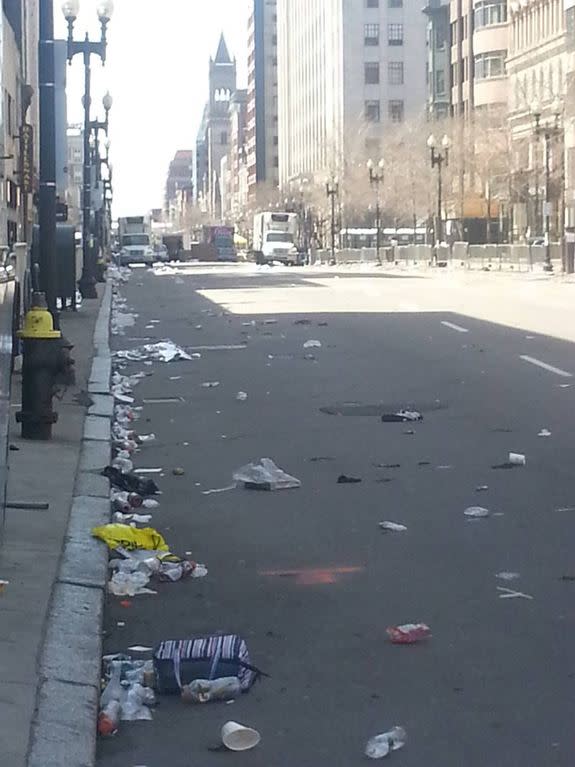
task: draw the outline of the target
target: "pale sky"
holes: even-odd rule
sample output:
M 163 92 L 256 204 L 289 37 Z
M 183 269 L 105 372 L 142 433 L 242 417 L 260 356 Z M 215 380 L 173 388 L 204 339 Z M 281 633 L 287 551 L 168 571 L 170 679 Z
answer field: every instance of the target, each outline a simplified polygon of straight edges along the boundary
M 109 26 L 108 60 L 105 68 L 93 56 L 93 96 L 92 119 L 103 119 L 102 96 L 108 88 L 114 99 L 110 120 L 111 155 L 114 175 L 114 216 L 140 213 L 163 205 L 164 185 L 170 160 L 177 149 L 194 149 L 196 136 L 207 95 L 209 56 L 215 56 L 220 33 L 224 32 L 231 55 L 238 59 L 238 87 L 245 87 L 247 60 L 247 25 L 249 0 L 115 0 L 114 15 Z M 83 67 L 81 58 L 77 56 L 68 72 L 68 122 L 82 122 Z M 87 29 L 97 40 L 99 28 L 96 13 L 97 0 L 82 0 L 80 14 L 76 23 L 76 37 L 83 36 Z M 60 2 L 56 0 L 56 36 L 64 37 L 66 24 L 60 12 Z

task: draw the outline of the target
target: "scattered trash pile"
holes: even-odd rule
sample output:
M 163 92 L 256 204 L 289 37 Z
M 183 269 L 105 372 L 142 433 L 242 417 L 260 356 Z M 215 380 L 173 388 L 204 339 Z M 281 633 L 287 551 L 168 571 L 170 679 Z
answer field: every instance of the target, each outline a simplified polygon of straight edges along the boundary
M 111 322 L 110 326 L 111 334 L 115 336 L 124 335 L 127 329 L 134 326 L 138 315 L 129 311 L 127 305 L 127 300 L 117 291 L 112 294 Z
M 201 357 L 200 353 L 190 354 L 173 342 L 169 340 L 165 340 L 159 342 L 147 344 L 128 350 L 121 350 L 114 352 L 114 357 L 118 360 L 152 362 L 157 361 L 167 363 L 177 360 L 188 360 L 197 359 Z
M 98 734 L 108 738 L 118 732 L 121 722 L 153 720 L 152 710 L 157 702 L 157 696 L 180 696 L 182 703 L 196 705 L 218 702 L 230 702 L 249 692 L 258 679 L 267 675 L 251 664 L 248 648 L 244 639 L 234 634 L 217 634 L 162 642 L 155 648 L 137 646 L 128 649 L 133 653 L 153 655 L 148 659 L 138 659 L 126 654 L 107 655 L 103 659 L 103 676 L 98 719 Z M 256 730 L 233 721 L 224 723 L 220 733 L 221 748 L 236 751 L 245 751 L 255 747 L 262 738 Z

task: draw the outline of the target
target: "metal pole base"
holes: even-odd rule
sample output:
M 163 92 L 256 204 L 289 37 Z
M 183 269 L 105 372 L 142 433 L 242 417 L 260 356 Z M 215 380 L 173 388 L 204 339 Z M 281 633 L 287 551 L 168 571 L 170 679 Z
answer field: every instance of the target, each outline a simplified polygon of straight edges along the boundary
M 553 264 L 549 263 L 546 263 L 544 266 L 544 271 L 549 272 L 553 272 Z
M 39 417 L 37 413 L 29 413 L 21 411 L 16 414 L 16 421 L 21 424 L 21 438 L 27 440 L 46 441 L 50 441 L 52 437 L 52 427 L 58 420 L 58 413 L 47 414 L 43 417 Z
M 83 275 L 78 283 L 78 287 L 81 295 L 83 299 L 97 299 L 98 297 L 95 278 L 89 277 Z

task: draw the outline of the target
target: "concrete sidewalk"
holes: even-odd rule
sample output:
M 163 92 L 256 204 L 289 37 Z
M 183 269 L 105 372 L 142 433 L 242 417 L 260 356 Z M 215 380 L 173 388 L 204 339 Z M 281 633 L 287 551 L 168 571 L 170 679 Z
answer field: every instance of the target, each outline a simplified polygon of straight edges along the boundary
M 85 302 L 78 313 L 62 314 L 62 328 L 66 337 L 73 343 L 77 382 L 56 405 L 59 418 L 51 443 L 26 442 L 19 438 L 19 428 L 12 418 L 11 443 L 17 449 L 10 453 L 8 496 L 9 501 L 46 501 L 51 505 L 48 511 L 7 511 L 5 535 L 0 551 L 0 578 L 10 581 L 0 602 L 0 683 L 3 693 L 0 699 L 0 748 L 2 767 L 24 767 L 28 764 L 52 764 L 45 737 L 57 742 L 62 725 L 60 718 L 69 715 L 69 704 L 79 709 L 68 725 L 81 727 L 82 720 L 95 714 L 87 708 L 85 692 L 69 679 L 77 657 L 71 649 L 78 640 L 78 620 L 90 616 L 91 643 L 100 644 L 100 633 L 94 632 L 92 611 L 98 600 L 98 589 L 89 584 L 91 573 L 87 572 L 82 584 L 82 542 L 74 533 L 75 513 L 70 513 L 78 495 L 94 496 L 82 508 L 93 502 L 100 513 L 108 502 L 108 485 L 105 479 L 81 472 L 91 463 L 106 462 L 109 452 L 109 427 L 112 404 L 94 395 L 95 404 L 87 417 L 87 389 L 107 391 L 106 378 L 109 373 L 108 331 L 111 289 L 109 284 L 101 301 Z M 21 378 L 16 374 L 13 381 L 12 409 L 14 414 L 19 407 Z M 87 744 L 78 742 L 80 735 L 69 732 L 67 736 L 69 753 Z M 74 548 L 76 565 L 70 566 L 70 548 Z M 79 670 L 88 678 L 90 669 Z M 59 764 L 76 763 L 65 758 Z M 95 732 L 95 718 L 91 718 L 91 727 Z M 100 650 L 94 646 L 89 656 Z M 91 730 L 84 727 L 85 737 Z

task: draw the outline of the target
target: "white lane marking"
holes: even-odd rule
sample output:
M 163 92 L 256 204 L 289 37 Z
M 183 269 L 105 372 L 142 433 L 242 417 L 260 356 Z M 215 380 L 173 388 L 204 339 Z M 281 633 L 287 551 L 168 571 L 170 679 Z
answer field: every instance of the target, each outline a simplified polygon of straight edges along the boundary
M 185 347 L 191 351 L 204 351 L 237 350 L 243 350 L 247 348 L 247 345 L 243 344 L 236 345 L 205 345 Z
M 441 324 L 444 326 L 461 333 L 469 333 L 468 329 L 462 327 L 453 323 L 446 321 L 441 321 Z
M 573 374 L 564 370 L 560 369 L 530 356 L 526 355 L 520 355 L 521 359 L 543 369 L 556 374 L 560 376 L 568 378 L 573 377 Z

